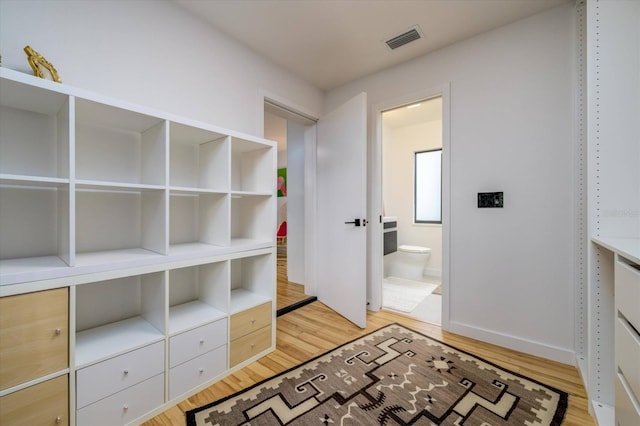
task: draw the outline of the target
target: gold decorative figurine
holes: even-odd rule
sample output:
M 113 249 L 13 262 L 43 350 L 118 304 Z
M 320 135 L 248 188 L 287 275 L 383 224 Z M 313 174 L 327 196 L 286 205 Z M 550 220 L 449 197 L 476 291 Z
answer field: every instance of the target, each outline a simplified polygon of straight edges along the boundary
M 54 82 L 62 83 L 55 68 L 55 67 L 40 54 L 27 45 L 24 49 L 29 63 L 34 72 L 34 75 L 40 78 L 46 78 L 41 68 L 48 70 Z

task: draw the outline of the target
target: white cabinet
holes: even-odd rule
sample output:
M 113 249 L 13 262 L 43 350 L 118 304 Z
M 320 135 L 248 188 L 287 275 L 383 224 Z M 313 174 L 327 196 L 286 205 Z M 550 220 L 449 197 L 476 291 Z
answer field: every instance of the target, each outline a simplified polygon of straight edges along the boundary
M 71 425 L 121 424 L 140 421 L 274 349 L 275 306 L 276 146 L 273 142 L 140 107 L 0 67 L 0 298 L 58 288 L 68 290 L 69 367 L 55 374 L 69 376 Z M 262 342 L 233 364 L 229 363 L 231 317 L 263 305 Z M 4 398 L 52 378 L 45 374 L 1 391 Z
M 228 340 L 228 322 L 226 318 L 217 321 L 177 335 L 170 338 L 169 345 L 169 363 L 170 367 L 174 367 L 182 363 L 199 356 L 212 350 L 226 345 Z
M 127 424 L 132 422 L 162 404 L 164 400 L 164 374 L 161 374 L 94 403 L 77 411 L 76 422 L 78 426 L 86 425 L 91 426 L 110 426 Z
M 76 407 L 80 409 L 99 400 L 144 381 L 164 372 L 164 347 L 163 342 L 156 343 L 81 369 L 76 371 L 76 392 L 77 398 Z
M 575 219 L 576 247 L 575 344 L 577 359 L 588 394 L 590 409 L 598 424 L 640 424 L 638 418 L 628 421 L 631 406 L 638 412 L 638 394 L 634 406 L 623 381 L 629 382 L 631 373 L 626 365 L 631 335 L 625 325 L 632 324 L 640 309 L 637 285 L 634 289 L 623 284 L 626 267 L 620 268 L 620 257 L 640 265 L 640 223 L 637 212 L 640 205 L 640 127 L 636 124 L 640 112 L 640 97 L 630 89 L 640 86 L 640 63 L 636 53 L 640 48 L 638 25 L 640 18 L 640 2 L 587 0 L 576 4 L 577 54 L 577 117 L 576 176 Z
M 640 265 L 633 262 L 617 254 L 615 264 L 615 298 L 616 314 L 615 337 L 615 363 L 616 367 L 615 390 L 615 410 L 616 426 L 631 426 L 640 424 Z

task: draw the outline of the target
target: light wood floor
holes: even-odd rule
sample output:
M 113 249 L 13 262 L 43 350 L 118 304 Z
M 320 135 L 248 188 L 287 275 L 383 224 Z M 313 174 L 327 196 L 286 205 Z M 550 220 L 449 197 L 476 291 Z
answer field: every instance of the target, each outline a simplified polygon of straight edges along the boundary
M 287 278 L 287 257 L 279 254 L 277 258 L 277 310 L 287 307 L 307 298 L 308 297 L 304 292 L 304 286 L 300 284 L 289 282 Z
M 587 401 L 585 391 L 576 368 L 544 359 L 510 350 L 442 331 L 440 327 L 419 321 L 400 314 L 388 311 L 372 312 L 367 313 L 367 329 L 360 329 L 321 303 L 315 302 L 277 318 L 276 351 L 242 369 L 143 424 L 147 426 L 185 425 L 185 412 L 243 389 L 257 382 L 286 370 L 358 337 L 391 323 L 399 323 L 520 374 L 527 376 L 569 393 L 568 408 L 563 426 L 585 426 L 596 425 L 587 412 Z

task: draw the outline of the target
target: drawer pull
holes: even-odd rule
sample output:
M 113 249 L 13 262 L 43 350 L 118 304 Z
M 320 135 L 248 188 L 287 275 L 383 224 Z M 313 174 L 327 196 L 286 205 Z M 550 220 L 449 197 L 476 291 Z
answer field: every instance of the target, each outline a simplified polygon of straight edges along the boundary
M 123 407 L 123 411 L 126 412 L 128 411 L 129 407 L 126 403 Z
M 55 334 L 57 335 L 61 335 L 61 327 L 60 329 L 59 327 L 55 329 Z
M 55 420 L 55 421 L 57 424 L 61 423 L 62 419 L 61 416 L 57 416 Z
M 205 342 L 205 340 L 204 339 L 200 339 L 199 343 L 201 344 L 199 345 L 203 345 Z
M 255 346 L 255 343 L 251 343 L 251 348 L 252 350 Z
M 124 376 L 128 376 L 129 372 L 128 370 L 124 370 L 123 373 Z
M 204 368 L 199 368 L 199 370 L 198 370 L 200 374 L 203 374 L 204 372 Z
M 256 319 L 254 318 L 253 317 L 250 321 L 252 325 L 256 322 Z

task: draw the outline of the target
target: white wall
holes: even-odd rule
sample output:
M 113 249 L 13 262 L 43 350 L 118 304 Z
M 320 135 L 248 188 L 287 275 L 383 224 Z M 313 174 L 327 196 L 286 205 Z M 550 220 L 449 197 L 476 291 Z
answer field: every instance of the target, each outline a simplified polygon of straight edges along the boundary
M 573 362 L 573 158 L 573 68 L 574 10 L 572 5 L 566 5 L 487 33 L 394 68 L 360 79 L 327 93 L 324 108 L 329 111 L 360 91 L 367 91 L 369 106 L 451 82 L 451 169 L 450 318 L 449 328 L 453 331 L 566 362 Z M 476 195 L 483 191 L 504 191 L 505 209 L 476 209 Z M 370 148 L 373 142 L 375 120 L 370 120 Z M 370 212 L 372 218 L 383 212 Z
M 71 85 L 231 129 L 262 136 L 262 102 L 260 90 L 284 96 L 320 116 L 322 111 L 322 94 L 319 90 L 225 36 L 168 0 L 141 0 L 131 1 L 111 0 L 89 1 L 51 0 L 0 0 L 0 50 L 4 67 L 32 73 L 22 48 L 29 45 L 48 59 L 57 69 L 63 82 Z
M 442 227 L 438 224 L 416 224 L 413 220 L 414 198 L 414 152 L 442 148 L 442 119 L 409 126 L 396 128 L 386 128 L 383 121 L 382 153 L 383 159 L 383 203 L 386 216 L 394 216 L 398 218 L 398 245 L 415 245 L 429 247 L 432 251 L 426 266 L 427 272 L 431 275 L 440 276 L 442 271 Z

